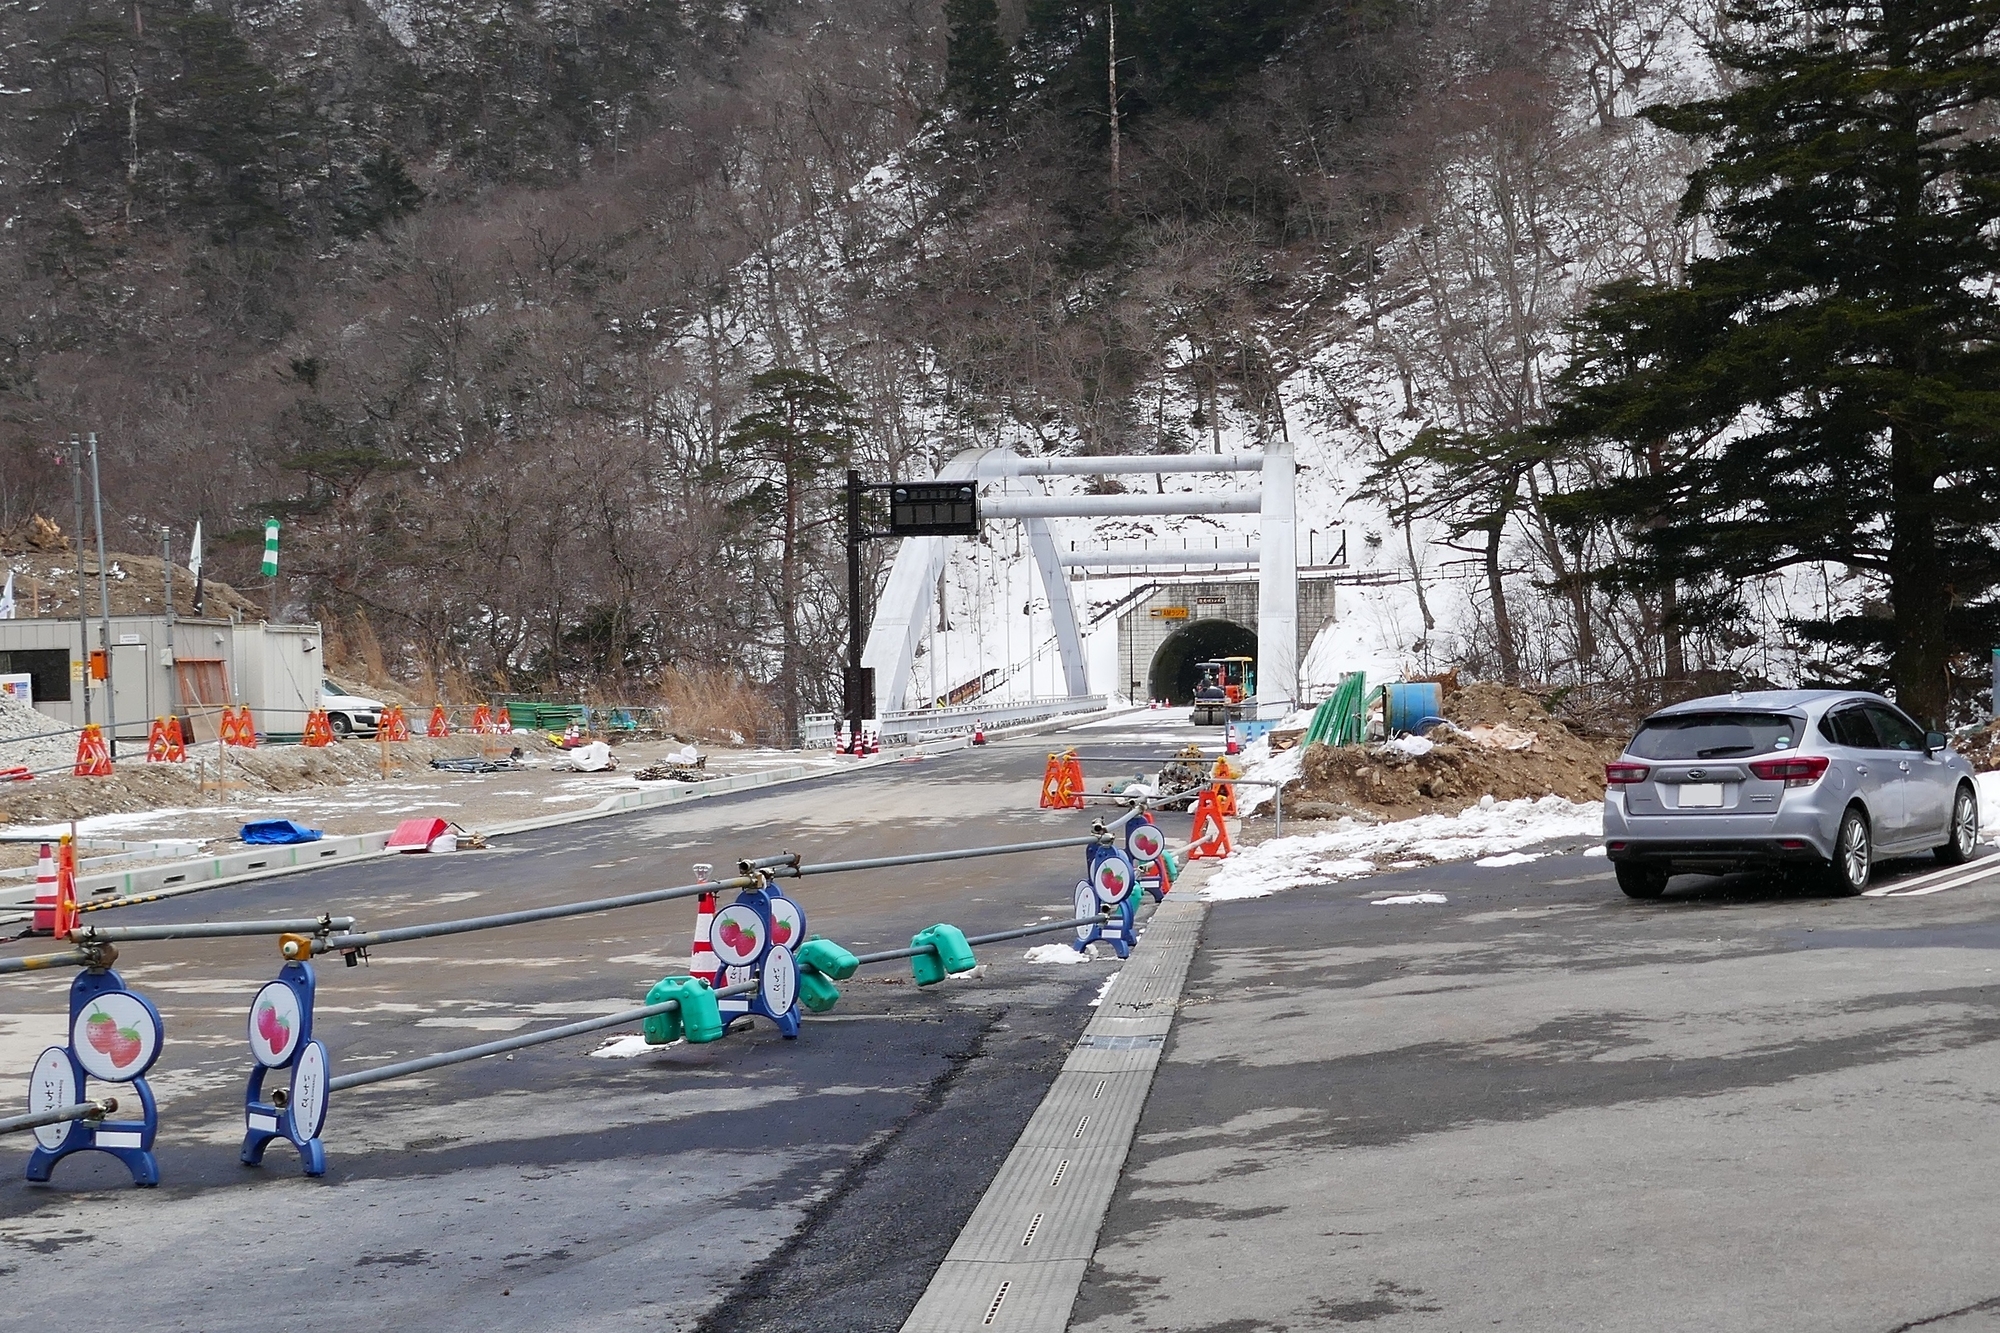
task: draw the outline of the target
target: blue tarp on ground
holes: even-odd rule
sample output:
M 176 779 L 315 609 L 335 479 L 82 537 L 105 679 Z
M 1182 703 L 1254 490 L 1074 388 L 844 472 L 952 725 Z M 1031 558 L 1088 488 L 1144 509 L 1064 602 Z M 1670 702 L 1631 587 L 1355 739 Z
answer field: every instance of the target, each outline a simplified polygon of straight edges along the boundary
M 290 820 L 268 820 L 247 823 L 242 827 L 241 838 L 244 843 L 256 845 L 276 845 L 301 843 L 319 840 L 323 837 L 322 831 L 304 828 Z

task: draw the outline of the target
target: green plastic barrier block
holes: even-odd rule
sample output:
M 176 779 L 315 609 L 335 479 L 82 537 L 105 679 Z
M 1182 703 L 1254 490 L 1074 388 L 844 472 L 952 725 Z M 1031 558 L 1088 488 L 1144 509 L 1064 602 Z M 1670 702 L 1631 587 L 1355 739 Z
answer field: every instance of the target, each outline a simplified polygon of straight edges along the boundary
M 644 1020 L 643 1031 L 648 1044 L 666 1044 L 682 1037 L 696 1044 L 711 1042 L 720 1038 L 725 1030 L 718 1004 L 710 985 L 705 981 L 684 976 L 663 978 L 647 993 L 645 1004 L 651 1005 L 673 1000 L 679 1004 L 678 1010 L 651 1016 Z
M 799 1002 L 807 1010 L 816 1013 L 823 1013 L 833 1008 L 840 996 L 839 988 L 823 974 L 801 968 L 797 976 Z
M 852 953 L 832 941 L 815 936 L 797 950 L 796 959 L 802 972 L 817 973 L 834 981 L 843 981 L 851 978 L 859 966 L 858 961 Z
M 912 958 L 913 978 L 920 987 L 942 982 L 947 975 L 965 972 L 976 966 L 976 958 L 962 931 L 951 925 L 940 923 L 912 937 L 912 948 L 934 948 L 936 953 L 926 952 L 918 953 Z

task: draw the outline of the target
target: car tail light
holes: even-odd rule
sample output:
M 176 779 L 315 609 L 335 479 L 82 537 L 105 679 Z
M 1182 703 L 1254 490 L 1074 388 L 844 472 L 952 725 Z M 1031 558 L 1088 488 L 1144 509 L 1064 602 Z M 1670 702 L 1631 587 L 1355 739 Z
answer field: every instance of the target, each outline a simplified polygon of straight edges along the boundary
M 1754 776 L 1767 781 L 1780 781 L 1787 787 L 1806 787 L 1814 784 L 1823 776 L 1830 764 L 1827 756 L 1811 755 L 1797 755 L 1778 759 L 1756 761 L 1748 764 Z
M 1634 763 L 1615 762 L 1605 765 L 1605 780 L 1608 785 L 1624 785 L 1640 783 L 1647 779 L 1649 772 L 1648 766 Z

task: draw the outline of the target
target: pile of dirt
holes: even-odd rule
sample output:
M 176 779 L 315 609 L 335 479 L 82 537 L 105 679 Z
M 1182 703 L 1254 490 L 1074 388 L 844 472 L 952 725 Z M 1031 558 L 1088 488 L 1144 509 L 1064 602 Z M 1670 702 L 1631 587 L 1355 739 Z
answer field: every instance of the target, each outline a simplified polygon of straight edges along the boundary
M 78 567 L 82 564 L 84 607 L 92 618 L 101 613 L 97 557 L 94 549 L 86 550 L 80 560 L 72 550 L 31 548 L 0 561 L 14 576 L 18 617 L 75 619 L 77 613 Z M 166 564 L 156 555 L 108 552 L 104 584 L 113 616 L 164 614 Z M 254 621 L 264 618 L 264 610 L 232 587 L 210 577 L 203 584 L 203 616 L 209 619 Z M 174 565 L 174 606 L 177 616 L 190 617 L 194 612 L 195 578 L 183 565 Z
M 0 785 L 0 824 L 37 825 L 107 814 L 219 803 L 225 793 L 201 790 L 203 769 L 211 782 L 216 778 L 219 747 L 211 745 L 191 750 L 189 762 L 152 764 L 121 758 L 112 776 L 102 778 L 46 777 L 27 782 Z M 326 747 L 281 746 L 228 750 L 224 774 L 239 793 L 291 792 L 381 779 L 381 747 L 374 740 L 353 740 Z M 547 742 L 531 736 L 489 737 L 461 733 L 452 737 L 415 739 L 388 747 L 392 774 L 427 771 L 430 759 L 474 756 L 498 743 L 547 750 Z
M 1621 740 L 1580 736 L 1557 718 L 1531 693 L 1497 684 L 1477 683 L 1464 686 L 1445 700 L 1444 711 L 1454 728 L 1433 728 L 1426 737 L 1340 747 L 1315 744 L 1302 756 L 1303 782 L 1286 793 L 1286 815 L 1303 818 L 1356 817 L 1393 819 L 1428 813 L 1456 813 L 1489 794 L 1500 800 L 1556 795 L 1579 802 L 1603 799 L 1603 765 L 1618 756 Z

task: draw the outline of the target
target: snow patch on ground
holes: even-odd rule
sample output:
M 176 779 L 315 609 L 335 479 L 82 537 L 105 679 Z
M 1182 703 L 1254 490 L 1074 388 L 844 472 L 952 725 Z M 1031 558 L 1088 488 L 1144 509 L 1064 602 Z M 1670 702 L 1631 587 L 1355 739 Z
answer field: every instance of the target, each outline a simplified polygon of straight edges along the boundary
M 1044 944 L 1028 949 L 1023 956 L 1027 962 L 1067 966 L 1094 961 L 1098 956 L 1095 943 L 1080 953 L 1068 944 Z
M 1976 774 L 1975 779 L 1979 800 L 1979 818 L 1982 841 L 1993 841 L 1995 833 L 2000 833 L 2000 770 Z
M 1474 864 L 1481 867 L 1497 868 L 1528 864 L 1541 859 L 1545 853 L 1534 853 L 1515 852 L 1477 859 Z
M 642 1033 L 616 1034 L 606 1039 L 603 1045 L 589 1053 L 592 1058 L 617 1059 L 633 1058 L 654 1050 L 663 1050 L 669 1047 L 649 1044 Z
M 1552 839 L 1601 836 L 1602 803 L 1577 803 L 1555 796 L 1478 804 L 1456 815 L 1426 815 L 1375 825 L 1358 824 L 1347 818 L 1334 827 L 1309 834 L 1274 839 L 1240 851 L 1228 859 L 1199 893 L 1204 901 L 1226 901 L 1260 897 L 1291 888 L 1365 875 L 1392 858 L 1415 858 L 1436 862 L 1497 858 Z
M 1120 974 L 1117 970 L 1106 977 L 1094 998 L 1089 1003 L 1091 1008 L 1099 1007 L 1107 995 L 1112 985 Z
M 1411 894 L 1398 895 L 1372 901 L 1371 905 L 1445 905 L 1448 900 L 1445 895 L 1433 892 L 1423 892 Z

